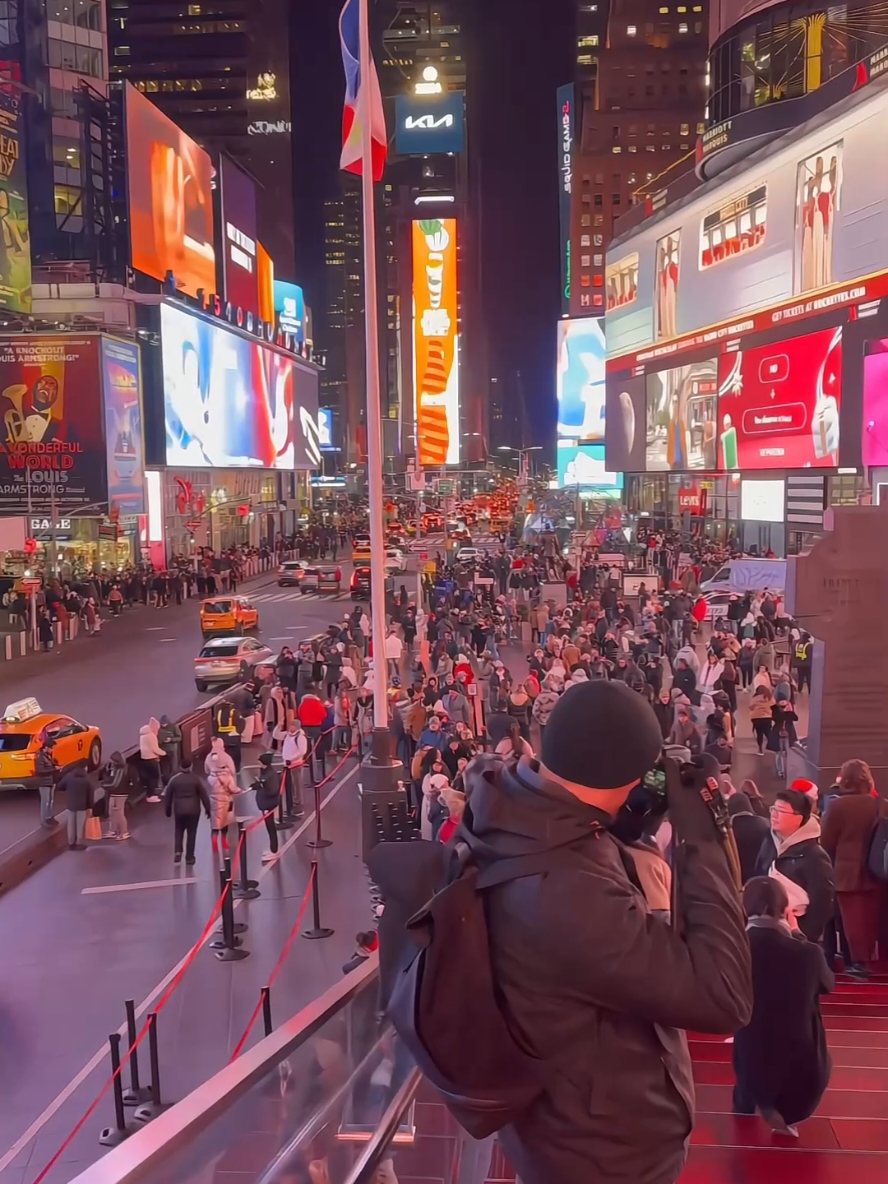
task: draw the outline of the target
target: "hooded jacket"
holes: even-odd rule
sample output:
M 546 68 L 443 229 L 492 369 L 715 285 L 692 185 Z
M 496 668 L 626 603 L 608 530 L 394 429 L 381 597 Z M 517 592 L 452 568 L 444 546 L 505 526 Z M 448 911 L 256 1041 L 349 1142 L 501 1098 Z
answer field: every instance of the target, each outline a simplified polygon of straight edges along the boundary
M 67 809 L 72 812 L 83 812 L 89 810 L 93 803 L 93 788 L 90 777 L 85 767 L 78 765 L 66 771 L 61 778 L 58 784 L 58 789 L 65 792 Z
M 503 858 L 561 850 L 551 871 L 504 883 L 485 892 L 492 968 L 512 1029 L 522 1045 L 546 1059 L 547 1088 L 522 1119 L 499 1134 L 508 1155 L 524 1184 L 587 1184 L 594 1179 L 616 1184 L 658 1184 L 676 1179 L 684 1161 L 695 1101 L 685 1030 L 731 1033 L 748 1020 L 751 1008 L 748 947 L 737 897 L 723 852 L 714 840 L 682 848 L 680 931 L 650 914 L 628 851 L 605 831 L 609 817 L 542 778 L 538 763 L 525 759 L 507 764 L 481 758 L 466 769 L 467 808 L 460 831 L 481 871 Z
M 545 727 L 553 710 L 560 699 L 560 695 L 555 691 L 544 686 L 534 702 L 532 713 L 533 717 L 541 727 Z
M 144 760 L 159 760 L 166 755 L 158 740 L 157 736 L 160 725 L 158 720 L 152 717 L 148 724 L 141 727 L 139 733 L 139 745 L 140 757 Z
M 768 876 L 772 867 L 805 890 L 810 900 L 805 913 L 798 918 L 799 928 L 808 940 L 815 942 L 820 940 L 827 922 L 832 918 L 834 909 L 834 883 L 832 866 L 828 855 L 820 843 L 820 825 L 817 819 L 812 817 L 787 840 L 777 840 L 771 831 L 763 841 L 754 870 L 755 876 Z
M 109 759 L 102 771 L 100 784 L 109 796 L 113 795 L 128 796 L 132 782 L 132 775 L 126 760 L 119 751 L 115 751 L 110 754 Z

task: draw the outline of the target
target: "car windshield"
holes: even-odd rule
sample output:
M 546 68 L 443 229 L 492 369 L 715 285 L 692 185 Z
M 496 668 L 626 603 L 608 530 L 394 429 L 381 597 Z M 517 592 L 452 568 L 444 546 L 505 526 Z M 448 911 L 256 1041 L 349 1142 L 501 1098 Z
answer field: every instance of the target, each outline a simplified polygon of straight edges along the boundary
M 208 658 L 217 657 L 230 657 L 237 656 L 239 652 L 239 643 L 235 642 L 220 646 L 205 646 L 200 653 L 200 657 Z
M 204 605 L 205 614 L 212 615 L 226 614 L 231 612 L 232 608 L 232 601 L 219 601 L 217 602 L 209 602 Z
M 298 570 L 300 567 L 300 561 L 286 561 L 280 566 L 285 570 Z
M 15 733 L 10 734 L 0 734 L 0 753 L 5 752 L 18 752 L 26 750 L 32 738 L 32 734 Z

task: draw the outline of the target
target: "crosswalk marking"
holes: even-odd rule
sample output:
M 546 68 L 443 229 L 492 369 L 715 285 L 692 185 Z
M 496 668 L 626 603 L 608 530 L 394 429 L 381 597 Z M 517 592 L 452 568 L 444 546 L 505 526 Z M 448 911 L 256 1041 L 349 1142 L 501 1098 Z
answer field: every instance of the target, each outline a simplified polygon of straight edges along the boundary
M 311 601 L 343 601 L 352 599 L 350 592 L 341 592 L 337 594 L 320 594 L 316 592 L 303 593 L 297 590 L 289 592 L 278 592 L 258 593 L 249 597 L 251 603 L 273 603 L 286 602 L 299 603 Z

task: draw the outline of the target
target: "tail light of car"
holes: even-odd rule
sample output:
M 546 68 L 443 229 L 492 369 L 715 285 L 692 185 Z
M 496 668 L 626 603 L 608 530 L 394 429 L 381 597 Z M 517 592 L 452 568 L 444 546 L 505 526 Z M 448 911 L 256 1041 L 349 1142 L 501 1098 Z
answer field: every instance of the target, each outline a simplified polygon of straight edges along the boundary
M 350 588 L 354 589 L 358 588 L 359 584 L 358 575 L 358 571 L 356 568 L 352 573 L 350 581 Z
M 337 583 L 341 582 L 342 575 L 341 574 L 341 569 L 337 568 L 335 574 L 335 579 Z

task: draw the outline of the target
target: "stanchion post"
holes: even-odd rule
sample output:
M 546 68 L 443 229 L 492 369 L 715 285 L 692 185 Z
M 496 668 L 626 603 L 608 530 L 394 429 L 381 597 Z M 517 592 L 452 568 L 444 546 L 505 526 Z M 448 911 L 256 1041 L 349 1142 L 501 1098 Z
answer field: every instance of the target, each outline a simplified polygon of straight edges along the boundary
M 244 820 L 237 820 L 240 879 L 232 886 L 232 890 L 239 899 L 257 899 L 261 894 L 258 887 L 258 881 L 248 878 L 247 851 L 247 826 Z
M 226 884 L 231 883 L 231 891 L 233 894 L 235 886 L 232 877 L 232 867 L 229 855 L 223 858 L 223 866 L 220 870 L 220 894 L 225 891 Z M 247 932 L 249 927 L 246 922 L 236 922 L 232 920 L 232 932 L 236 934 L 241 934 Z M 217 932 L 224 932 L 224 924 Z
M 312 892 L 313 922 L 312 928 L 304 931 L 302 935 L 305 939 L 314 940 L 327 938 L 334 933 L 334 929 L 322 927 L 320 921 L 320 906 L 318 876 L 318 861 L 314 858 L 311 862 Z
M 249 951 L 240 948 L 242 939 L 235 933 L 233 910 L 232 887 L 230 877 L 230 861 L 226 861 L 226 868 L 220 872 L 220 880 L 222 896 L 222 937 L 210 942 L 210 946 L 218 960 L 223 962 L 240 961 L 249 956 Z
M 123 1090 L 123 1105 L 128 1106 L 136 1106 L 150 1099 L 151 1093 L 149 1088 L 140 1086 L 138 1059 L 138 1049 L 136 1043 L 136 1028 L 135 1005 L 133 1000 L 126 1000 L 125 1005 L 129 1054 L 130 1080 L 130 1088 Z
M 278 815 L 276 823 L 276 828 L 280 831 L 291 829 L 295 825 L 295 820 L 285 815 L 284 808 L 284 778 L 286 774 L 286 770 L 284 770 L 278 798 Z
M 308 841 L 306 845 L 313 849 L 320 849 L 328 847 L 332 845 L 332 841 L 323 838 L 321 830 L 321 815 L 320 792 L 319 785 L 315 782 L 313 786 L 314 796 L 315 828 L 315 834 L 314 839 Z
M 115 1126 L 103 1128 L 99 1136 L 99 1142 L 101 1146 L 112 1147 L 117 1146 L 132 1132 L 132 1128 L 127 1125 L 125 1116 L 121 1075 L 120 1052 L 120 1042 L 121 1038 L 119 1033 L 109 1034 L 110 1053 L 113 1078 L 113 1089 L 115 1112 Z
M 295 825 L 296 819 L 292 781 L 287 765 L 285 764 L 283 774 L 283 797 L 285 804 L 284 819 Z
M 168 1107 L 161 1101 L 161 1093 L 157 1031 L 157 1012 L 151 1012 L 147 1017 L 150 1068 L 151 1072 L 150 1100 L 136 1109 L 133 1113 L 133 1118 L 138 1122 L 143 1124 L 150 1121 Z
M 264 1029 L 264 1033 L 266 1037 L 271 1035 L 273 1031 L 273 1027 L 270 998 L 270 986 L 264 986 L 261 991 L 262 1003 L 262 1009 Z

